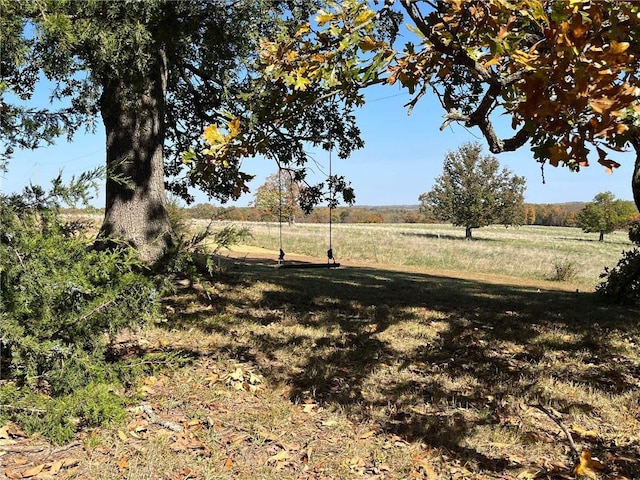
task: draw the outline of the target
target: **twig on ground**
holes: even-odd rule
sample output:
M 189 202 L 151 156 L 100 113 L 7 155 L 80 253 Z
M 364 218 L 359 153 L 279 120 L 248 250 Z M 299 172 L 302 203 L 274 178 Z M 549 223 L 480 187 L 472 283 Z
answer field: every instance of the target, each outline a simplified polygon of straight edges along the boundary
M 152 423 L 157 424 L 172 431 L 177 432 L 182 432 L 184 431 L 183 427 L 173 422 L 166 420 L 164 420 L 157 415 L 149 405 L 141 405 L 141 410 L 146 413 Z
M 566 436 L 568 440 L 572 454 L 573 459 L 574 463 L 578 461 L 580 457 L 580 454 L 573 439 L 571 434 L 558 417 L 552 413 L 541 404 L 535 404 L 531 406 L 533 406 L 541 411 L 545 414 L 557 424 L 562 430 Z

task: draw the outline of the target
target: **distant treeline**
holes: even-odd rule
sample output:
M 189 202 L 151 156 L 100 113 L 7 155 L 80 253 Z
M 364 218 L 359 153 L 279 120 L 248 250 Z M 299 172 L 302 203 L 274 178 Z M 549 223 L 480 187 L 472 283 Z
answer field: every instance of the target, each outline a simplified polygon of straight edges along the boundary
M 333 210 L 331 220 L 335 223 L 436 223 L 437 221 L 421 212 L 418 205 L 408 205 L 404 206 L 365 206 L 339 207 Z M 564 226 L 576 226 L 576 215 L 587 203 L 581 202 L 555 204 L 525 204 L 525 223 L 529 225 Z M 277 216 L 271 215 L 263 210 L 255 207 L 222 207 L 209 204 L 198 204 L 186 209 L 190 217 L 204 219 L 216 218 L 220 220 L 251 221 L 278 221 Z M 327 223 L 329 219 L 329 209 L 325 207 L 318 207 L 311 214 L 306 215 L 301 212 L 294 218 L 297 223 Z
M 421 212 L 418 205 L 406 205 L 404 206 L 365 206 L 339 207 L 333 210 L 331 220 L 335 223 L 437 223 L 436 219 L 430 218 Z M 530 225 L 561 226 L 576 226 L 576 214 L 586 205 L 585 201 L 555 204 L 524 204 L 525 224 Z M 194 206 L 184 208 L 186 214 L 193 218 L 238 221 L 278 221 L 277 216 L 270 215 L 262 209 L 254 207 L 218 206 L 210 204 L 201 203 Z M 329 219 L 329 209 L 325 207 L 318 207 L 310 214 L 306 215 L 299 211 L 295 218 L 295 223 L 327 223 Z M 90 208 L 90 211 L 84 210 L 68 209 L 67 213 L 91 213 L 98 214 L 103 213 L 102 209 Z

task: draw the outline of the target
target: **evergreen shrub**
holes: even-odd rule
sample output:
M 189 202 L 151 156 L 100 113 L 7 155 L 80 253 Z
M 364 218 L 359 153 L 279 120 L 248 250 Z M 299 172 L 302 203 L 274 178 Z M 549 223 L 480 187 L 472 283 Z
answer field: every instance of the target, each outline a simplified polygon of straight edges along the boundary
M 600 276 L 603 280 L 596 288 L 597 292 L 618 302 L 638 305 L 640 302 L 640 249 L 636 247 L 631 250 L 622 252 L 622 256 L 615 267 L 611 268 L 605 267 L 604 272 Z M 629 234 L 629 238 L 636 246 L 640 246 L 640 222 L 634 222 L 630 225 Z
M 67 223 L 61 218 L 59 208 L 62 201 L 74 201 L 83 196 L 90 178 L 84 176 L 65 187 L 57 178 L 51 191 L 47 192 L 38 187 L 28 187 L 22 195 L 0 196 L 0 425 L 6 418 L 20 422 L 27 431 L 41 431 L 56 441 L 67 441 L 78 426 L 103 424 L 123 417 L 123 402 L 114 392 L 119 380 L 105 357 L 110 340 L 124 328 L 137 326 L 144 322 L 154 310 L 159 300 L 155 285 L 132 249 L 124 246 L 112 251 L 98 251 L 90 249 L 90 241 L 78 234 L 83 225 Z

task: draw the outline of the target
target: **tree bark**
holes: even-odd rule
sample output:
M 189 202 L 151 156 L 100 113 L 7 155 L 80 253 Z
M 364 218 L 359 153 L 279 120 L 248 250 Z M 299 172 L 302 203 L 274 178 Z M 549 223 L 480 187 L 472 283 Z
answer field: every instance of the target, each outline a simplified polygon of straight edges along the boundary
M 467 226 L 466 228 L 465 235 L 465 240 L 471 240 L 472 238 L 472 227 Z
M 106 133 L 106 158 L 107 170 L 105 215 L 97 242 L 123 241 L 137 249 L 141 258 L 151 266 L 160 262 L 172 244 L 172 237 L 166 202 L 164 179 L 163 145 L 165 138 L 164 119 L 166 95 L 167 73 L 166 57 L 163 48 L 159 47 L 156 61 L 150 67 L 146 78 L 142 78 L 141 85 L 136 87 L 135 82 L 113 77 L 105 81 L 100 101 L 101 111 Z
M 631 182 L 633 196 L 636 207 L 640 212 L 640 138 L 635 137 L 632 143 L 635 150 L 636 156 L 632 178 L 632 184 Z

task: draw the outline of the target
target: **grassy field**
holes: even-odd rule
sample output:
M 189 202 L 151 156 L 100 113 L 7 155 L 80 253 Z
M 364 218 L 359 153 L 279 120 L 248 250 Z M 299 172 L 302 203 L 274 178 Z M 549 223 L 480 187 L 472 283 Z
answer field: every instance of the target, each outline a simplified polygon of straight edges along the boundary
M 146 353 L 164 353 L 166 360 L 128 390 L 130 409 L 126 424 L 84 433 L 73 444 L 55 448 L 38 439 L 22 439 L 18 431 L 0 428 L 0 473 L 18 479 L 40 468 L 39 478 L 132 479 L 567 479 L 577 478 L 640 479 L 640 310 L 609 305 L 591 292 L 604 265 L 614 265 L 620 250 L 630 247 L 622 234 L 614 234 L 603 245 L 574 229 L 488 228 L 476 231 L 476 242 L 461 241 L 463 232 L 446 226 L 402 225 L 334 226 L 333 246 L 343 269 L 273 269 L 280 241 L 277 226 L 255 225 L 252 244 L 236 248 L 219 259 L 220 272 L 212 279 L 193 284 L 178 281 L 175 295 L 165 301 L 166 314 L 149 327 L 122 337 L 117 349 L 144 362 Z M 287 256 L 308 261 L 325 260 L 327 226 L 301 225 L 283 231 Z M 578 275 L 572 282 L 549 282 L 556 261 L 576 262 Z
M 617 231 L 605 237 L 605 242 L 597 242 L 597 234 L 586 234 L 576 228 L 529 226 L 510 228 L 492 226 L 474 230 L 474 241 L 463 241 L 465 229 L 449 225 L 411 224 L 394 225 L 387 224 L 355 225 L 340 224 L 332 226 L 332 245 L 338 261 L 437 269 L 478 274 L 503 275 L 526 279 L 543 280 L 557 279 L 557 267 L 569 268 L 573 273 L 564 287 L 592 290 L 598 283 L 605 266 L 615 266 L 622 250 L 633 248 L 625 232 Z M 287 254 L 298 254 L 325 259 L 329 241 L 328 225 L 299 224 L 291 227 L 285 224 L 282 229 L 283 248 Z M 249 223 L 249 227 L 255 238 L 245 243 L 277 252 L 280 246 L 280 230 L 278 224 Z

